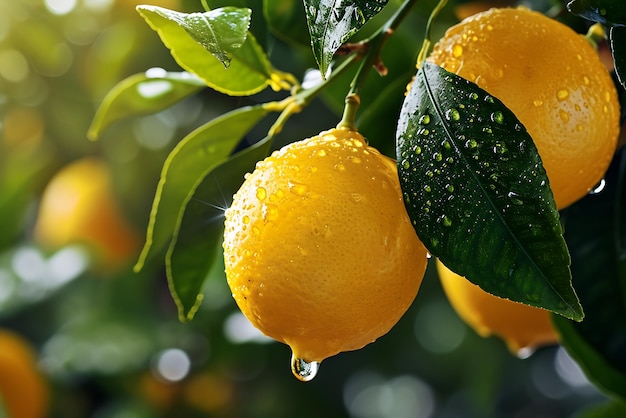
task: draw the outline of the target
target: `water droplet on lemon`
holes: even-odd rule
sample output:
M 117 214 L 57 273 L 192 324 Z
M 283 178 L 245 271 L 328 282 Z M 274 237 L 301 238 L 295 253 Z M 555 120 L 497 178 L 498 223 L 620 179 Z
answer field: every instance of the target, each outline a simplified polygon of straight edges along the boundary
M 299 358 L 292 354 L 291 363 L 291 369 L 294 376 L 299 380 L 303 382 L 308 382 L 312 380 L 316 377 L 319 369 L 319 362 L 307 362 L 306 360 Z

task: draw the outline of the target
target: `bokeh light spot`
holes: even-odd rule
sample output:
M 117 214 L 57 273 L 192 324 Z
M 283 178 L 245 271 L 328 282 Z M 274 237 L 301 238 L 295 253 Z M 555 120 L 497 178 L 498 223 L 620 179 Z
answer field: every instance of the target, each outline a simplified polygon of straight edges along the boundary
M 64 15 L 70 13 L 75 8 L 77 4 L 77 0 L 44 0 L 45 8 L 51 13 L 57 15 Z
M 450 306 L 446 302 L 439 300 L 435 300 L 425 304 L 417 314 L 415 322 L 415 332 L 418 342 L 427 350 L 434 353 L 448 353 L 453 351 L 460 346 L 466 334 L 467 329 Z
M 224 333 L 227 339 L 233 343 L 244 343 L 251 342 L 264 343 L 274 341 L 263 334 L 251 324 L 249 320 L 245 316 L 239 312 L 234 312 L 224 321 Z
M 164 379 L 171 382 L 176 382 L 185 378 L 189 373 L 191 366 L 191 362 L 187 353 L 180 349 L 173 348 L 165 350 L 158 354 L 155 366 L 155 372 Z

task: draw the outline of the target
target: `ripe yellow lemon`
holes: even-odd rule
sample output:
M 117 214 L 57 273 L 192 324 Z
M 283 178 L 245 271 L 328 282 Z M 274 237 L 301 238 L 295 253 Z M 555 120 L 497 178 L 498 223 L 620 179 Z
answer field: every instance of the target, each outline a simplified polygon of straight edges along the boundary
M 388 332 L 406 311 L 416 296 L 426 267 L 426 250 L 417 237 L 404 206 L 395 162 L 368 145 L 359 133 L 345 129 L 332 129 L 310 138 L 287 145 L 258 164 L 253 172 L 247 176 L 226 214 L 223 246 L 227 279 L 235 300 L 243 313 L 262 333 L 291 346 L 294 358 L 309 362 L 318 362 L 340 352 L 359 349 Z
M 494 335 L 504 340 L 510 351 L 514 353 L 525 351 L 531 351 L 540 346 L 558 343 L 558 336 L 552 324 L 549 311 L 497 297 L 489 293 L 448 269 L 441 261 L 437 260 L 437 269 L 443 289 L 450 303 L 460 317 L 481 336 L 486 337 Z
M 35 355 L 29 343 L 21 336 L 11 331 L 5 329 L 0 331 L 0 398 L 3 407 L 11 418 L 42 418 L 48 415 L 49 397 L 49 389 L 45 380 L 37 367 Z
M 619 120 L 620 110 L 614 83 L 596 51 L 586 39 L 563 24 L 536 12 L 523 8 L 494 8 L 470 17 L 447 30 L 443 38 L 436 43 L 428 60 L 476 84 L 502 101 L 522 122 L 535 142 L 545 168 L 559 209 L 566 207 L 585 195 L 602 179 L 615 151 L 619 132 Z
M 67 165 L 52 177 L 43 193 L 35 227 L 35 238 L 41 245 L 55 249 L 74 243 L 83 243 L 93 249 L 99 264 L 108 268 L 124 264 L 134 257 L 138 248 L 139 241 L 136 231 L 125 218 L 113 189 L 112 174 L 105 162 L 96 158 L 86 157 Z

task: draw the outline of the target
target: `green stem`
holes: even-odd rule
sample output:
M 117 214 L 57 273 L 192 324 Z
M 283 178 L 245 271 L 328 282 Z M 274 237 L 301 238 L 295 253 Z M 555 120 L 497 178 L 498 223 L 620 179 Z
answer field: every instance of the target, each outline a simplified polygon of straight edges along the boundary
M 439 13 L 445 6 L 447 4 L 447 0 L 440 0 L 436 6 L 431 13 L 427 22 L 425 33 L 425 37 L 423 42 L 422 47 L 418 55 L 416 66 L 420 68 L 422 64 L 425 60 L 430 50 L 431 42 L 430 38 L 431 36 L 431 29 L 432 23 Z
M 268 131 L 268 136 L 272 137 L 279 133 L 286 122 L 292 115 L 300 112 L 305 107 L 326 88 L 339 78 L 354 62 L 358 57 L 356 54 L 349 57 L 345 60 L 334 70 L 326 81 L 319 84 L 309 89 L 302 90 L 280 102 L 273 102 L 265 104 L 272 110 L 277 110 L 282 112 Z
M 350 85 L 350 90 L 347 94 L 342 118 L 337 127 L 355 130 L 355 123 L 356 111 L 360 103 L 359 92 L 367 77 L 371 68 L 381 64 L 381 52 L 386 42 L 395 30 L 408 14 L 417 2 L 417 0 L 405 0 L 404 2 L 387 22 L 369 38 L 362 42 L 367 45 L 367 51 Z

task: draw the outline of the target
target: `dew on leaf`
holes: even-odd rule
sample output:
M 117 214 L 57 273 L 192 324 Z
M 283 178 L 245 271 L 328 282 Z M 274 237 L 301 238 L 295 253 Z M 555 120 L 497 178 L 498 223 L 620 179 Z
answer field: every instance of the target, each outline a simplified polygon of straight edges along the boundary
M 452 224 L 452 220 L 448 217 L 446 215 L 442 215 L 438 220 L 443 226 L 450 227 Z
M 452 109 L 448 109 L 445 114 L 446 119 L 450 121 L 459 121 L 460 119 L 460 114 L 458 110 L 454 108 L 450 108 Z
M 474 147 L 475 149 L 478 144 L 476 140 L 474 139 L 470 139 L 465 142 L 465 147 L 468 148 L 473 149 Z
M 425 114 L 421 116 L 418 121 L 419 124 L 426 125 L 430 123 L 430 116 L 427 114 Z
M 443 157 L 441 153 L 437 152 L 433 154 L 433 158 L 434 160 L 440 162 L 438 161 L 442 161 Z
M 414 149 L 415 154 L 419 155 L 420 153 L 421 155 L 422 150 L 420 146 L 415 146 Z
M 504 120 L 504 116 L 503 116 L 502 112 L 498 111 L 494 112 L 490 115 L 492 121 L 499 124 L 502 124 Z
M 512 191 L 507 194 L 507 197 L 510 199 L 511 203 L 518 206 L 523 204 L 523 202 L 518 194 Z
M 402 167 L 405 169 L 409 169 L 410 167 L 410 162 L 406 159 L 402 161 Z

